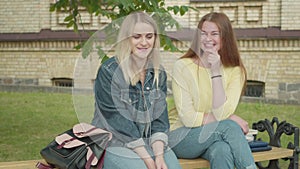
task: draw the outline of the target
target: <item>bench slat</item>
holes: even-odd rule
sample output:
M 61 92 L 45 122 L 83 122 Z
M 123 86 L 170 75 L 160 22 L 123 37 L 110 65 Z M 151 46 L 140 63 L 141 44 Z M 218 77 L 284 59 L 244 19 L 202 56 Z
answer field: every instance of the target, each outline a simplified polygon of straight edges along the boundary
M 268 151 L 265 151 L 252 153 L 254 158 L 255 162 L 258 162 L 270 160 L 279 159 L 287 157 L 293 156 L 294 149 L 280 148 L 276 147 L 272 147 L 272 150 Z
M 284 148 L 272 147 L 272 150 L 268 151 L 256 152 L 252 153 L 254 158 L 255 162 L 267 161 L 270 160 L 279 159 L 287 157 L 293 156 L 293 150 Z M 209 163 L 207 160 L 200 158 L 196 159 L 179 159 L 181 165 L 183 169 L 204 168 L 207 167 L 209 167 Z
M 0 169 L 36 169 L 35 165 L 36 165 L 38 161 L 44 161 L 42 160 L 29 160 L 27 161 L 20 161 L 4 162 L 0 162 Z
M 183 169 L 187 169 L 202 168 L 209 168 L 210 164 L 209 166 L 209 161 L 206 160 L 201 158 L 197 158 L 199 159 L 179 159 L 180 164 L 182 168 Z
M 268 151 L 256 152 L 252 153 L 255 161 L 257 162 L 270 160 L 283 158 L 293 156 L 293 150 L 284 148 L 272 147 L 272 150 Z M 22 161 L 4 162 L 0 162 L 0 169 L 36 169 L 35 166 L 38 161 L 43 162 L 43 160 L 31 160 L 27 161 Z M 183 169 L 203 168 L 208 168 L 210 163 L 206 160 L 199 158 L 197 159 L 179 159 L 179 161 Z

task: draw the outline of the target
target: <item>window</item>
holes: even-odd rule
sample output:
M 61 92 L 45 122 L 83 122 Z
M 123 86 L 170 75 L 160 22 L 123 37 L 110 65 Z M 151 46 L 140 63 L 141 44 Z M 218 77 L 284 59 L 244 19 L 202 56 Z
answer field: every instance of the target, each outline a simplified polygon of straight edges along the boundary
M 264 97 L 265 85 L 265 83 L 264 82 L 256 81 L 248 80 L 247 83 L 245 94 L 245 96 L 252 97 Z
M 70 78 L 52 78 L 54 79 L 50 79 L 52 80 L 52 84 L 53 86 L 68 87 L 72 87 L 73 85 L 73 80 Z

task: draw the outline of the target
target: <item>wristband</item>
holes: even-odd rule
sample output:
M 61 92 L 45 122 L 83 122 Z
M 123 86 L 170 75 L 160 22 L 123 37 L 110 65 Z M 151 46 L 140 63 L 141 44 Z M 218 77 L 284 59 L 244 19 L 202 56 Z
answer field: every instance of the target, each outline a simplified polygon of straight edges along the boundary
M 216 76 L 212 76 L 211 79 L 217 78 L 218 77 L 222 77 L 222 75 L 214 75 Z

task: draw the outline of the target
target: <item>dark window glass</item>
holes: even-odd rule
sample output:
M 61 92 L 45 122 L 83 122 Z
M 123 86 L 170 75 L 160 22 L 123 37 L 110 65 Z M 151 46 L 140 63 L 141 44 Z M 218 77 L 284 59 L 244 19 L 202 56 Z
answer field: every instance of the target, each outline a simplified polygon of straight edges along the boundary
M 53 78 L 52 81 L 53 86 L 68 87 L 72 87 L 73 85 L 73 80 L 69 78 Z
M 253 81 L 249 80 L 248 82 L 247 80 L 247 85 L 245 93 L 245 96 L 254 97 L 264 97 L 264 95 L 265 83 L 263 82 L 257 81 Z

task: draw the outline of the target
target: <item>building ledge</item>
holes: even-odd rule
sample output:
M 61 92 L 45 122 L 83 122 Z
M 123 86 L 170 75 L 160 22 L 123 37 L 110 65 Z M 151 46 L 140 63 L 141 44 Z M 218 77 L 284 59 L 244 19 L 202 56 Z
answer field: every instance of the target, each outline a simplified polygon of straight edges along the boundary
M 83 31 L 76 33 L 71 30 L 67 30 L 55 31 L 48 29 L 44 29 L 37 33 L 0 33 L 0 42 L 10 41 L 70 41 L 83 40 L 87 40 L 90 36 L 96 30 Z M 269 28 L 249 28 L 245 29 L 239 28 L 240 29 L 235 29 L 235 33 L 238 39 L 258 39 L 262 38 L 267 39 L 300 39 L 300 30 L 282 30 L 277 27 L 271 27 Z M 189 41 L 193 39 L 194 33 L 194 29 L 185 28 L 177 31 L 171 31 L 166 33 L 171 39 L 185 41 Z M 105 35 L 100 33 L 99 38 L 105 38 Z

